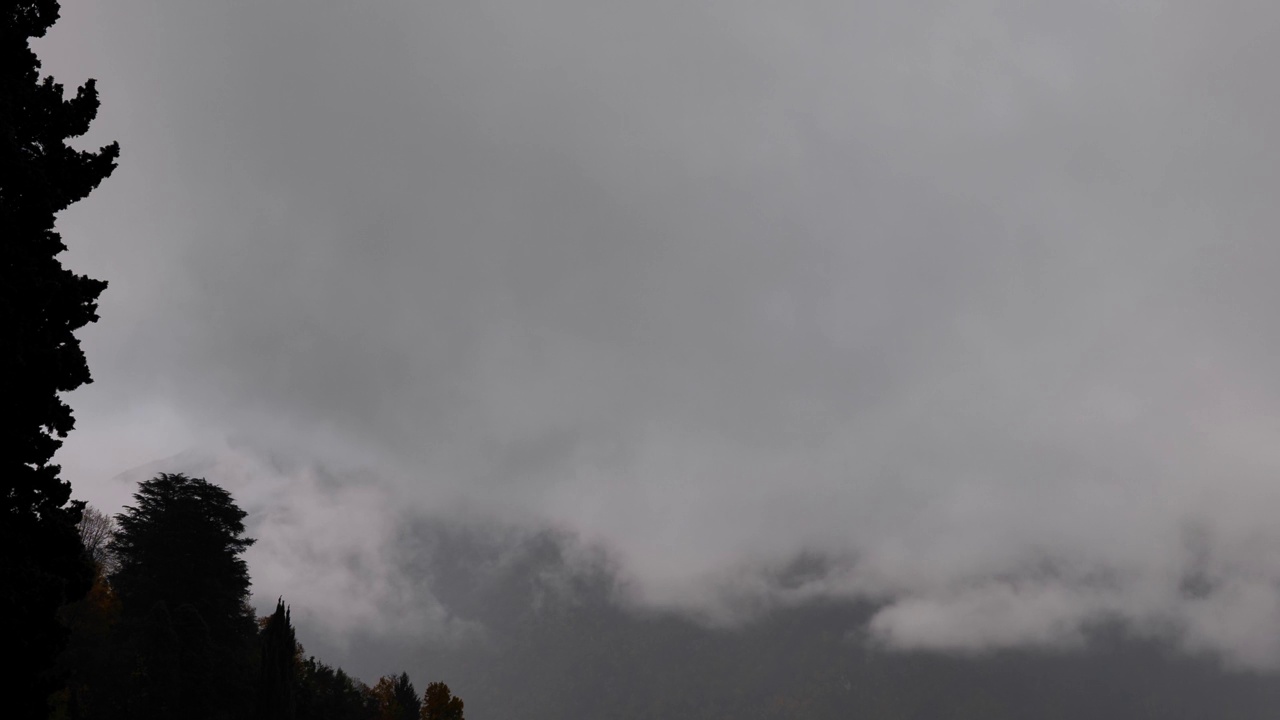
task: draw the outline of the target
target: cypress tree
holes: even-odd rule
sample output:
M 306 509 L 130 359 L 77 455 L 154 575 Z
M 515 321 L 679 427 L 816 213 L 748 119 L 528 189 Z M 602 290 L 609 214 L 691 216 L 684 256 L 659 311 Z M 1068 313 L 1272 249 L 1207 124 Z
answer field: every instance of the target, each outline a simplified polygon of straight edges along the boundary
M 280 598 L 273 614 L 267 618 L 260 633 L 260 675 L 256 715 L 259 720 L 294 720 L 296 713 L 295 691 L 297 682 L 297 643 L 294 629 L 291 624 L 290 612 Z

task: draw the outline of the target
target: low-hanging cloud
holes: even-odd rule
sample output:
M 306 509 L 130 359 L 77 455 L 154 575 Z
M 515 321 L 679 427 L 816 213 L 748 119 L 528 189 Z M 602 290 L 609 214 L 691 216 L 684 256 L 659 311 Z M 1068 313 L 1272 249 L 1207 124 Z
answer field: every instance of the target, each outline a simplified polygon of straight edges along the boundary
M 81 494 L 103 505 L 124 499 L 105 479 L 135 465 L 231 434 L 357 464 L 380 478 L 392 505 L 563 527 L 616 557 L 633 601 L 733 620 L 757 598 L 864 597 L 887 603 L 869 629 L 891 647 L 960 650 L 1076 642 L 1090 622 L 1117 618 L 1254 667 L 1280 662 L 1280 523 L 1276 304 L 1278 104 L 1268 91 L 1280 11 L 1258 3 L 1052 2 L 523 3 L 488 0 L 468 3 L 344 3 L 66 4 L 63 21 L 38 49 L 61 80 L 98 75 L 104 103 L 96 133 L 120 139 L 125 153 L 117 177 L 61 221 L 76 269 L 110 279 L 99 323 L 83 335 L 97 383 L 72 397 L 80 422 L 61 459 Z M 258 585 L 303 584 L 318 614 L 342 589 L 323 586 L 327 557 L 380 552 L 384 529 L 358 488 L 288 478 L 262 487 L 318 546 L 268 545 L 255 567 Z M 804 555 L 831 559 L 828 571 L 781 591 L 769 574 Z M 353 623 L 401 611 L 376 600 Z

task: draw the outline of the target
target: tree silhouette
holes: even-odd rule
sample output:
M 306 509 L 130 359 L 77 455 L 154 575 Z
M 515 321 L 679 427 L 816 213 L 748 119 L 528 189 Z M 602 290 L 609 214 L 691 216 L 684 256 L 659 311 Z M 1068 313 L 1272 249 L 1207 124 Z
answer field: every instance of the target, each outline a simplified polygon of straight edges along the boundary
M 380 720 L 420 720 L 421 702 L 406 672 L 398 676 L 390 675 L 382 677 L 371 691 L 378 701 Z
M 96 319 L 96 300 L 106 283 L 72 273 L 56 258 L 65 248 L 54 228 L 55 214 L 87 195 L 114 169 L 119 147 L 113 144 L 93 153 L 71 149 L 66 140 L 85 134 L 99 106 L 92 79 L 66 100 L 62 86 L 38 75 L 41 66 L 28 41 L 43 36 L 59 15 L 57 0 L 18 0 L 5 3 L 0 15 L 0 226 L 5 232 L 0 248 L 0 318 L 5 346 L 0 362 L 5 432 L 0 434 L 0 460 L 4 481 L 0 488 L 0 615 L 0 633 L 9 656 L 23 658 L 18 668 L 4 675 L 13 688 L 6 695 L 8 708 L 15 718 L 44 716 L 47 697 L 58 684 L 47 672 L 66 639 L 66 630 L 57 622 L 57 608 L 87 592 L 93 575 L 82 558 L 76 529 L 81 507 L 70 501 L 70 488 L 50 459 L 73 424 L 71 411 L 58 395 L 91 381 L 88 368 L 74 331 Z
M 297 701 L 297 716 L 309 720 L 373 720 L 379 717 L 379 707 L 371 689 L 347 674 L 340 668 L 331 667 L 312 656 L 301 662 L 300 668 Z
M 227 632 L 255 635 L 255 623 L 247 605 L 250 582 L 246 563 L 240 556 L 255 540 L 243 537 L 245 512 L 236 505 L 227 491 L 201 478 L 191 478 L 181 474 L 162 474 L 141 483 L 134 496 L 135 504 L 116 517 L 119 527 L 108 548 L 116 555 L 118 567 L 110 579 L 125 606 L 125 614 L 149 612 L 151 606 L 161 601 L 174 608 L 190 604 L 198 609 L 216 636 Z
M 260 720 L 292 720 L 295 716 L 295 692 L 297 681 L 297 658 L 298 648 L 295 633 L 291 624 L 290 613 L 280 598 L 273 614 L 267 618 L 260 633 L 260 652 L 259 685 L 256 715 Z
M 177 474 L 162 474 L 139 485 L 134 504 L 117 517 L 119 528 L 109 546 L 118 565 L 110 580 L 122 603 L 122 634 L 133 639 L 127 654 L 142 672 L 136 674 L 138 686 L 129 690 L 130 696 L 164 698 L 168 709 L 189 718 L 243 716 L 252 707 L 255 624 L 248 602 L 249 576 L 241 554 L 254 540 L 244 537 L 244 514 L 225 490 L 203 479 Z M 159 711 L 154 706 L 131 712 L 131 716 Z M 157 687 L 162 674 L 165 683 L 177 683 L 173 688 Z
M 108 545 L 114 535 L 116 528 L 115 520 L 110 516 L 87 504 L 83 509 L 81 517 L 77 527 L 84 550 L 93 564 L 97 573 L 106 576 L 115 571 L 114 557 L 108 549 Z
M 440 682 L 433 682 L 428 685 L 424 695 L 421 713 L 421 720 L 464 720 L 463 708 L 465 704 L 459 697 L 453 696 L 447 684 Z

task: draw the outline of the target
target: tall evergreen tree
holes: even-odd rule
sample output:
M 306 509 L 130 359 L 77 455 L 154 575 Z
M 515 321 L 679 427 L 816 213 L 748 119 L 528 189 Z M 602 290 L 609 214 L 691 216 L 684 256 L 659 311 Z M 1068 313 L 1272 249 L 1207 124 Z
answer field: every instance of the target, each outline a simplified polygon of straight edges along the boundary
M 421 701 L 407 673 L 402 673 L 395 681 L 393 691 L 399 713 L 397 720 L 418 720 L 421 708 Z
M 421 701 L 407 673 L 402 673 L 398 676 L 393 675 L 383 676 L 371 691 L 377 700 L 380 720 L 419 720 L 421 709 Z
M 260 720 L 293 720 L 296 712 L 295 693 L 297 682 L 297 659 L 298 647 L 294 629 L 291 624 L 290 612 L 280 598 L 273 614 L 267 618 L 260 634 L 260 652 L 259 685 L 256 717 Z
M 74 331 L 97 319 L 96 300 L 106 283 L 69 272 L 56 257 L 66 248 L 54 228 L 55 214 L 88 195 L 114 169 L 119 147 L 113 144 L 92 153 L 69 148 L 66 140 L 85 134 L 98 109 L 98 97 L 91 79 L 68 100 L 61 85 L 39 75 L 40 64 L 28 41 L 43 36 L 60 14 L 57 0 L 5 0 L 0 6 L 0 227 L 5 235 L 0 245 L 0 320 L 5 348 L 0 354 L 0 399 L 6 431 L 0 434 L 0 578 L 0 633 L 10 657 L 22 658 L 4 679 L 14 685 L 5 702 L 13 717 L 43 717 L 47 694 L 58 684 L 47 672 L 67 638 L 57 619 L 57 607 L 86 593 L 93 571 L 83 559 L 76 530 L 81 508 L 70 500 L 70 488 L 50 460 L 74 422 L 70 410 L 59 395 L 91 381 L 88 368 Z
M 146 672 L 137 674 L 139 686 L 128 691 L 131 696 L 170 698 L 171 709 L 188 718 L 244 717 L 253 706 L 256 626 L 248 601 L 250 581 L 245 561 L 239 556 L 255 541 L 244 536 L 244 512 L 234 502 L 227 491 L 205 480 L 178 474 L 163 474 L 140 484 L 132 505 L 117 517 L 119 528 L 109 546 L 118 564 L 110 580 L 122 603 L 121 635 L 136 639 L 127 654 L 139 668 L 163 668 L 176 679 L 177 688 L 157 689 Z M 172 630 L 147 627 L 171 615 Z M 175 638 L 169 644 L 149 644 L 147 637 Z
M 256 624 L 248 605 L 250 578 L 242 554 L 255 540 L 243 536 L 245 512 L 239 508 L 226 490 L 204 479 L 163 473 L 140 484 L 132 505 L 117 517 L 118 529 L 108 547 L 116 556 L 117 568 L 110 578 L 123 603 L 126 616 L 148 613 L 153 604 L 163 601 L 173 609 L 189 603 L 199 610 L 215 637 L 227 633 L 256 635 Z

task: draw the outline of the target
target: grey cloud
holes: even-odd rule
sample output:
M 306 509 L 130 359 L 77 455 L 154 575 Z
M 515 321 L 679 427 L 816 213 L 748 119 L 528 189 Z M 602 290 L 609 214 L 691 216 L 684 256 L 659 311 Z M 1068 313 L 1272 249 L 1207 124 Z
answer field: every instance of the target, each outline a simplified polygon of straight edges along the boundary
M 62 457 L 82 493 L 102 504 L 122 493 L 101 480 L 144 461 L 230 434 L 262 437 L 365 468 L 382 478 L 391 503 L 565 528 L 616 556 L 637 602 L 724 618 L 775 592 L 767 574 L 805 552 L 844 560 L 809 593 L 896 599 L 871 625 L 887 643 L 909 647 L 994 647 L 1068 640 L 1099 613 L 1181 631 L 1186 642 L 1262 666 L 1276 661 L 1280 535 L 1269 509 L 1277 507 L 1274 289 L 1277 104 L 1266 90 L 1279 11 L 1249 3 L 823 3 L 387 3 L 358 9 L 337 3 L 66 4 L 65 19 L 40 49 L 61 79 L 99 75 L 104 98 L 100 133 L 123 141 L 120 174 L 63 222 L 76 267 L 111 280 L 99 325 L 84 334 L 97 384 L 73 396 L 81 424 Z M 361 498 L 282 478 L 303 529 Z M 1012 593 L 1004 580 L 1045 563 L 1116 578 L 1114 589 L 1082 589 L 1068 578 Z M 305 552 L 387 552 L 379 521 L 354 513 L 350 536 Z M 1184 600 L 1179 590 L 1192 560 L 1216 580 L 1205 598 Z M 293 548 L 259 558 L 266 584 L 292 579 Z M 1210 549 L 1193 557 L 1183 538 L 1189 524 L 1209 529 Z

